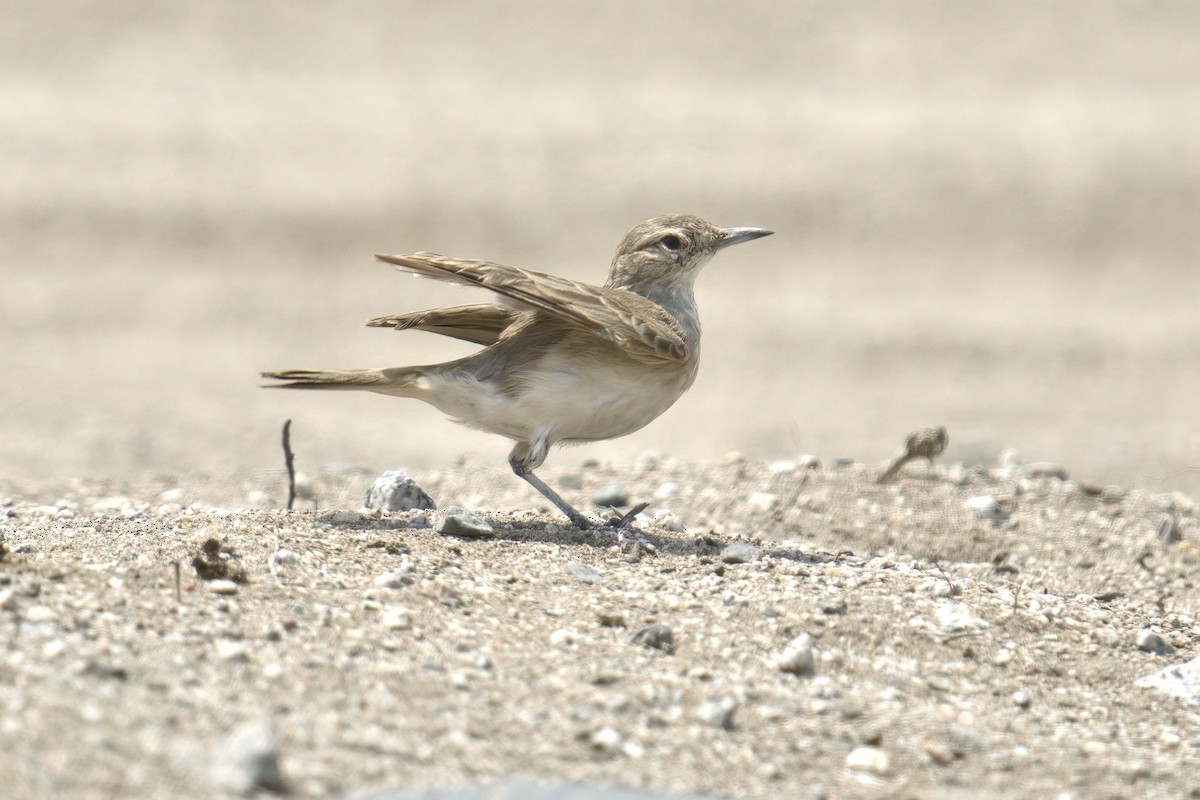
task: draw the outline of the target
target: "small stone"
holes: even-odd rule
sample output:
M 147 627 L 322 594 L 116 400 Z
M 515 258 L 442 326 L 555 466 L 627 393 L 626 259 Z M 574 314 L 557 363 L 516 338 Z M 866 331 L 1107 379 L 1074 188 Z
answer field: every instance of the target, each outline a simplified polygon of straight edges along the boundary
M 724 699 L 711 700 L 702 704 L 697 708 L 696 715 L 697 719 L 706 725 L 723 730 L 732 730 L 734 726 L 734 718 L 738 705 L 737 701 L 731 698 L 722 698 Z
M 381 622 L 384 627 L 393 630 L 408 630 L 412 628 L 413 623 L 411 614 L 408 609 L 402 608 L 389 608 L 382 613 Z
M 244 662 L 249 660 L 248 651 L 248 647 L 245 641 L 223 638 L 218 640 L 216 644 L 217 656 L 219 660 L 235 662 Z
M 591 735 L 590 739 L 590 743 L 593 748 L 607 753 L 616 753 L 620 751 L 624 740 L 620 733 L 611 727 L 606 727 L 598 730 Z
M 1025 690 L 1018 690 L 1012 693 L 1011 698 L 1012 703 L 1017 707 L 1023 709 L 1027 709 L 1031 706 L 1032 700 L 1031 696 Z
M 373 580 L 374 586 L 385 589 L 400 589 L 413 584 L 416 580 L 409 565 L 402 565 L 398 571 L 388 571 L 380 574 Z
M 277 569 L 287 569 L 299 565 L 301 561 L 300 555 L 293 551 L 285 548 L 281 548 L 271 555 L 270 562 L 271 566 Z
M 1052 462 L 1034 462 L 1024 466 L 1024 471 L 1027 476 L 1031 478 L 1050 478 L 1062 481 L 1067 480 L 1068 474 L 1065 468 L 1060 464 Z
M 219 791 L 237 795 L 248 796 L 261 789 L 280 793 L 286 789 L 281 773 L 275 735 L 266 722 L 244 724 L 234 729 L 216 749 L 212 756 L 209 775 L 213 787 Z
M 686 527 L 681 518 L 676 514 L 668 509 L 660 509 L 654 513 L 652 519 L 654 524 L 665 530 L 673 532 L 682 533 L 686 531 Z
M 729 564 L 749 563 L 758 560 L 760 556 L 760 552 L 757 547 L 746 542 L 734 542 L 723 548 L 720 554 L 720 558 L 722 562 Z
M 881 748 L 866 746 L 856 748 L 849 753 L 845 760 L 845 766 L 850 769 L 867 772 L 881 776 L 887 776 L 890 772 L 890 760 L 886 752 Z
M 821 463 L 819 457 L 811 454 L 803 454 L 794 459 L 798 468 L 806 470 L 813 470 L 820 469 Z
M 590 566 L 581 562 L 568 562 L 563 570 L 569 575 L 585 583 L 592 584 L 600 582 L 601 578 L 600 573 Z
M 1166 655 L 1171 649 L 1161 635 L 1148 628 L 1142 630 L 1137 634 L 1136 645 L 1139 650 L 1157 655 Z
M 634 632 L 631 636 L 631 642 L 645 647 L 662 651 L 669 654 L 673 653 L 675 648 L 673 630 L 664 623 L 654 623 L 645 626 Z
M 820 612 L 826 615 L 838 615 L 846 613 L 847 609 L 846 603 L 841 599 L 834 597 L 824 597 L 817 602 L 817 607 Z
M 600 507 L 611 507 L 615 508 L 624 507 L 629 504 L 629 493 L 621 483 L 613 482 L 592 493 L 590 500 L 593 504 Z
M 780 475 L 793 473 L 797 470 L 797 465 L 795 461 L 787 460 L 779 460 L 768 465 L 768 471 L 773 475 Z
M 995 497 L 991 495 L 981 495 L 972 497 L 966 500 L 963 505 L 967 509 L 975 512 L 979 518 L 983 519 L 992 520 L 999 519 L 1001 515 L 999 503 Z
M 494 537 L 496 533 L 489 523 L 465 512 L 460 514 L 449 514 L 440 521 L 436 529 L 442 535 L 477 538 Z
M 340 510 L 332 513 L 332 515 L 328 518 L 331 523 L 335 525 L 349 525 L 357 523 L 361 521 L 361 516 L 357 511 L 349 510 Z
M 598 622 L 604 627 L 619 628 L 625 628 L 627 625 L 625 613 L 617 609 L 606 609 L 602 608 L 595 611 Z
M 419 509 L 435 510 L 436 505 L 427 493 L 411 478 L 401 471 L 391 469 L 378 477 L 367 492 L 364 501 L 364 506 L 369 509 L 379 508 L 385 511 L 405 511 Z
M 953 762 L 954 758 L 954 752 L 941 743 L 927 741 L 923 745 L 925 752 L 936 765 L 941 766 L 946 766 Z
M 814 638 L 806 632 L 792 640 L 776 658 L 776 665 L 781 671 L 800 676 L 810 676 L 816 673 Z
M 954 602 L 943 602 L 937 608 L 935 612 L 936 623 L 934 627 L 934 633 L 944 636 L 956 636 L 977 633 L 988 628 L 989 624 L 970 610 L 964 603 Z
M 211 592 L 220 595 L 233 595 L 239 593 L 239 587 L 237 583 L 231 580 L 225 579 L 215 579 L 208 582 L 208 587 Z
M 579 643 L 580 638 L 578 632 L 571 628 L 561 628 L 552 632 L 549 638 L 550 644 L 556 647 L 566 647 L 573 646 Z
M 108 680 L 125 681 L 128 679 L 128 673 L 125 668 L 102 662 L 91 660 L 86 663 L 83 669 L 84 673 L 91 676 Z
M 22 615 L 24 622 L 39 625 L 55 623 L 58 618 L 56 612 L 48 606 L 42 605 L 34 605 L 26 609 Z

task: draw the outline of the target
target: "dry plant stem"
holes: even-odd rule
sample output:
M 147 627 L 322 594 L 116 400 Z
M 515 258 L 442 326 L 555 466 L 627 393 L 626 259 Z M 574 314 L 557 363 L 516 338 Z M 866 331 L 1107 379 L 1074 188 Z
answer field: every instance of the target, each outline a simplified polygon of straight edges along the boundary
M 294 455 L 290 445 L 290 427 L 293 420 L 289 419 L 285 421 L 282 431 L 282 444 L 285 460 L 285 465 L 288 476 L 288 493 L 287 508 L 290 512 L 293 508 L 296 496 L 296 487 L 294 461 Z

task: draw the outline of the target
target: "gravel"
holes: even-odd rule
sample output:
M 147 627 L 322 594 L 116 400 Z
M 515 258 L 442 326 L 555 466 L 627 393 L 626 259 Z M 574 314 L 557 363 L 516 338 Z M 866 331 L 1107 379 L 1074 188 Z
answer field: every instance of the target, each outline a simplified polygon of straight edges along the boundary
M 472 511 L 354 511 L 364 480 L 352 474 L 312 475 L 325 511 L 245 510 L 251 492 L 279 497 L 277 485 L 248 486 L 240 496 L 218 496 L 201 483 L 0 488 L 0 709 L 0 776 L 12 797 L 234 797 L 284 789 L 298 798 L 342 797 L 357 792 L 488 792 L 492 787 L 536 785 L 688 796 L 752 798 L 883 795 L 1009 797 L 1040 796 L 1185 796 L 1193 789 L 1200 626 L 1196 618 L 1197 506 L 1189 497 L 1084 487 L 1061 479 L 940 466 L 879 488 L 863 467 L 785 469 L 733 459 L 695 466 L 661 458 L 646 472 L 596 465 L 581 471 L 573 502 L 618 480 L 644 498 L 671 482 L 673 510 L 691 521 L 682 532 L 639 518 L 640 534 L 654 545 L 632 560 L 609 530 L 577 531 L 554 512 L 522 510 L 530 495 L 503 473 L 472 469 L 420 477 L 437 495 Z M 1003 522 L 980 518 L 964 502 L 978 496 L 1020 499 Z M 450 517 L 486 523 L 492 536 L 439 535 Z M 758 558 L 726 564 L 726 554 L 749 546 Z M 751 497 L 774 494 L 769 510 Z M 1176 535 L 1159 535 L 1165 517 Z

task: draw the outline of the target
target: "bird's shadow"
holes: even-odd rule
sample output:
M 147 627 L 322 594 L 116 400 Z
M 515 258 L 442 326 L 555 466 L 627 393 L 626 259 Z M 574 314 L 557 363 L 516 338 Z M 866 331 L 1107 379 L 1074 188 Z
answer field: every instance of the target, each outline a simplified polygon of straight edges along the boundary
M 623 529 L 615 527 L 616 516 L 586 529 L 577 528 L 569 522 L 545 515 L 474 512 L 474 516 L 492 526 L 494 534 L 483 537 L 454 534 L 441 534 L 446 538 L 468 543 L 474 540 L 547 544 L 566 547 L 586 547 L 607 550 L 617 547 L 627 554 L 650 555 L 657 553 L 676 557 L 717 558 L 726 546 L 738 540 L 725 536 L 714 530 L 702 534 L 668 531 L 643 522 L 630 525 Z M 764 556 L 803 563 L 816 564 L 840 559 L 851 554 L 845 551 L 838 553 L 779 546 L 764 543 L 761 549 Z M 362 530 L 389 531 L 396 533 L 430 533 L 434 530 L 427 526 L 411 526 L 407 519 L 382 517 L 367 524 L 357 523 L 335 526 Z

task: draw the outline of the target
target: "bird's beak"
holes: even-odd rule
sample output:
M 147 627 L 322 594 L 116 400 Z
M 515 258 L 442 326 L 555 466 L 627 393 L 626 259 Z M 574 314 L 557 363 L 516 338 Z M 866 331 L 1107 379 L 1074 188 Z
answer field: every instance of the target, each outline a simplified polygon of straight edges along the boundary
M 773 231 L 760 228 L 750 227 L 732 227 L 723 229 L 724 234 L 718 246 L 719 249 L 735 244 L 749 241 L 774 234 Z

